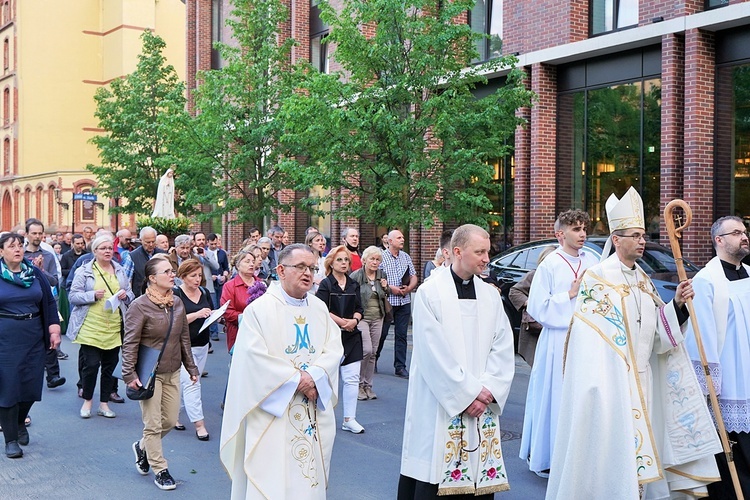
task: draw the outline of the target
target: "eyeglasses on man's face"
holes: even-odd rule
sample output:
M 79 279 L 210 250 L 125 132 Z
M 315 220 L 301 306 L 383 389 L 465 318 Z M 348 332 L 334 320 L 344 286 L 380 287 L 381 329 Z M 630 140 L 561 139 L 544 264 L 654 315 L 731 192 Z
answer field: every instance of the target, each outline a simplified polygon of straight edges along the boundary
M 633 233 L 635 234 L 620 235 L 616 235 L 622 238 L 631 238 L 635 243 L 639 242 L 642 238 L 645 242 L 646 237 L 646 233 Z
M 319 271 L 319 267 L 315 266 L 308 266 L 304 264 L 300 263 L 301 264 L 291 265 L 282 264 L 283 267 L 288 268 L 293 268 L 297 270 L 302 273 L 303 273 L 308 270 L 313 274 L 317 273 Z
M 750 234 L 749 232 L 745 230 L 746 231 L 738 230 L 739 229 L 726 233 L 717 235 L 723 237 L 729 236 L 740 237 L 744 236 L 748 238 L 750 238 Z

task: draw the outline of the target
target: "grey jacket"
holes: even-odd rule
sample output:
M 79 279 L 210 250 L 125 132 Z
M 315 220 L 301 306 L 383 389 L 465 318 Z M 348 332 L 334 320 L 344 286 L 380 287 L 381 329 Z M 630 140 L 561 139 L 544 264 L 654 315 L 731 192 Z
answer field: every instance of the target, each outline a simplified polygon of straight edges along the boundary
M 85 319 L 91 304 L 95 303 L 95 278 L 93 266 L 95 259 L 87 262 L 77 269 L 75 273 L 69 294 L 69 301 L 73 308 L 68 323 L 66 334 L 71 340 L 75 340 Z M 112 264 L 115 270 L 115 274 L 119 283 L 119 288 L 127 292 L 127 296 L 120 307 L 121 313 L 124 319 L 126 308 L 134 298 L 126 272 L 119 264 L 113 261 Z M 117 294 L 117 289 L 113 291 Z
M 350 278 L 360 285 L 360 291 L 362 307 L 365 308 L 373 293 L 377 294 L 380 300 L 378 301 L 380 312 L 379 318 L 383 318 L 386 314 L 384 301 L 386 300 L 387 293 L 385 289 L 383 289 L 380 283 L 380 278 L 386 278 L 385 272 L 379 269 L 376 272 L 375 286 L 376 290 L 373 291 L 364 271 L 364 267 L 357 270 L 351 273 Z

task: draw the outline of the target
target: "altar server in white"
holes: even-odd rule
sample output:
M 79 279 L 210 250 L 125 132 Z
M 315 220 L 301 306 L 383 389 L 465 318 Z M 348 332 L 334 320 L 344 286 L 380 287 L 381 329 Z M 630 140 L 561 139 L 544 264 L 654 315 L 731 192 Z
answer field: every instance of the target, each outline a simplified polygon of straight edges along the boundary
M 750 244 L 747 231 L 741 217 L 728 216 L 716 220 L 711 229 L 712 242 L 717 254 L 693 279 L 693 286 L 696 293 L 694 305 L 705 353 L 729 440 L 735 442 L 732 448 L 735 463 L 745 498 L 750 498 L 750 336 L 750 267 L 741 263 L 750 252 Z M 715 455 L 722 481 L 709 485 L 708 490 L 711 498 L 736 499 L 724 452 Z M 692 326 L 688 328 L 686 344 L 704 394 L 708 394 L 705 377 L 701 363 Z
M 221 436 L 220 458 L 232 481 L 231 499 L 325 499 L 332 448 L 335 435 L 334 406 L 337 402 L 338 370 L 343 351 L 339 328 L 331 319 L 325 304 L 308 291 L 312 288 L 317 260 L 308 246 L 300 244 L 286 246 L 279 254 L 277 272 L 281 283 L 272 285 L 266 294 L 253 302 L 245 309 L 236 340 L 228 384 Z
M 683 342 L 683 326 L 687 320 L 686 299 L 694 295 L 689 281 L 678 284 L 673 302 L 663 304 L 650 279 L 636 263 L 645 250 L 645 229 L 642 200 L 631 187 L 620 201 L 613 194 L 606 203 L 614 254 L 585 272 L 567 340 L 560 411 L 546 499 L 608 498 L 626 500 L 673 498 L 687 493 L 705 496 L 707 483 L 719 480 L 714 456 L 721 448 Z
M 468 495 L 472 498 L 492 498 L 493 493 L 509 488 L 500 445 L 500 428 L 499 417 L 508 396 L 514 372 L 513 335 L 497 290 L 477 277 L 489 263 L 490 240 L 488 233 L 478 226 L 464 225 L 455 230 L 451 243 L 453 260 L 450 268 L 436 271 L 417 291 L 414 312 L 414 342 L 407 399 L 398 500 L 435 499 L 439 494 Z
M 563 374 L 562 365 L 565 338 L 572 316 L 582 277 L 589 267 L 598 263 L 596 255 L 584 248 L 590 217 L 585 211 L 575 209 L 560 213 L 554 225 L 556 237 L 561 245 L 538 266 L 530 288 L 527 309 L 528 314 L 537 320 L 543 327 L 538 339 L 527 392 L 520 452 L 520 458 L 528 462 L 530 470 L 543 477 L 548 477 L 557 425 Z

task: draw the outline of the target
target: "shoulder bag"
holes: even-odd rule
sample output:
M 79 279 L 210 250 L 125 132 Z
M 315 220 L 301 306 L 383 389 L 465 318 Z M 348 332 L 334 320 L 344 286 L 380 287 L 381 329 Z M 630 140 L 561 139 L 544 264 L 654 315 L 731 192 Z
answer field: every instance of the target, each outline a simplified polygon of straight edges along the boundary
M 170 311 L 170 320 L 167 335 L 160 350 L 141 344 L 139 345 L 138 358 L 135 369 L 140 381 L 147 380 L 140 388 L 134 389 L 127 385 L 126 393 L 127 397 L 132 400 L 144 400 L 149 399 L 153 396 L 155 387 L 156 372 L 161 358 L 166 347 L 170 336 L 174 318 L 174 305 Z

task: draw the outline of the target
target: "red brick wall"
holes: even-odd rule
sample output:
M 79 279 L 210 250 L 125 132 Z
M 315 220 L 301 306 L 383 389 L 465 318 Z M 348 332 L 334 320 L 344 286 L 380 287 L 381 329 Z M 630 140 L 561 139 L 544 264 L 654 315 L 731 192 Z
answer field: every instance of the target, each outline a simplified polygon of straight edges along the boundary
M 186 82 L 188 102 L 188 109 L 192 111 L 194 107 L 194 91 L 196 87 L 196 78 L 199 71 L 211 69 L 211 0 L 186 0 L 186 59 L 187 69 Z
M 503 7 L 503 53 L 508 54 L 516 52 L 525 53 L 585 39 L 588 37 L 588 0 L 540 0 L 531 2 L 523 0 L 505 0 Z
M 529 236 L 531 240 L 551 237 L 551 229 L 555 219 L 556 173 L 556 104 L 557 100 L 556 67 L 543 64 L 534 64 L 532 70 L 531 87 L 538 97 L 538 102 L 531 108 L 531 160 L 530 177 L 534 181 L 530 183 L 529 194 L 529 213 L 530 219 L 529 230 Z
M 661 151 L 661 170 L 660 211 L 662 215 L 667 203 L 676 198 L 682 198 L 683 192 L 684 92 L 684 35 L 665 35 L 662 39 L 662 56 Z M 661 244 L 670 245 L 663 217 L 660 223 Z
M 685 117 L 684 146 L 684 199 L 693 209 L 693 219 L 691 227 L 684 235 L 683 254 L 688 258 L 701 265 L 711 258 L 711 250 L 708 244 L 711 224 L 713 220 L 713 182 L 714 72 L 714 37 L 713 33 L 692 29 L 685 33 L 685 87 L 684 110 Z
M 704 10 L 704 0 L 686 0 L 679 2 L 672 2 L 661 0 L 640 0 L 639 13 L 639 25 L 651 24 L 653 19 L 657 17 L 663 17 L 664 21 L 682 16 L 693 14 Z
M 517 128 L 515 135 L 515 170 L 514 193 L 514 227 L 513 240 L 515 244 L 529 240 L 529 195 L 531 163 L 531 108 L 522 108 L 516 111 L 516 115 L 526 120 L 527 124 Z M 525 81 L 527 89 L 530 85 L 528 75 Z M 525 68 L 527 76 L 531 70 Z

